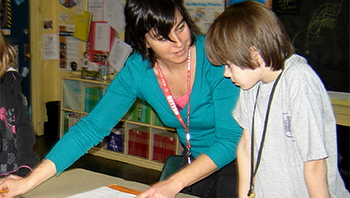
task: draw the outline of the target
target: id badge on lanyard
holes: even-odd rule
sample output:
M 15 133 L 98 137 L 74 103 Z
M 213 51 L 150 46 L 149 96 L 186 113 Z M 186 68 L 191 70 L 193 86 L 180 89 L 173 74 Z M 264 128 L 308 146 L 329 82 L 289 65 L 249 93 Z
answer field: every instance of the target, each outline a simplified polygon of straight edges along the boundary
M 191 164 L 191 150 L 190 139 L 189 126 L 190 106 L 190 95 L 188 95 L 188 103 L 187 122 L 187 127 L 185 124 L 179 112 L 172 95 L 166 81 L 161 69 L 157 62 L 157 69 L 160 77 L 162 89 L 171 108 L 177 118 L 183 126 L 186 131 L 186 138 L 187 142 L 186 153 L 187 159 L 188 164 Z M 190 90 L 191 78 L 191 49 L 189 48 L 188 62 L 187 83 L 188 93 L 187 91 L 188 94 Z

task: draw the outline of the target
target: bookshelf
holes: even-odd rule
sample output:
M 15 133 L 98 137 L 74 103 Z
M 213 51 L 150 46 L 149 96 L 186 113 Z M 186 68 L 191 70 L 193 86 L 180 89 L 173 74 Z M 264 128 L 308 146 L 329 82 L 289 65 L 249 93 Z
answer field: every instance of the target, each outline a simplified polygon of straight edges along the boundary
M 181 155 L 183 148 L 174 129 L 164 126 L 159 119 L 157 115 L 149 105 L 144 101 L 137 99 L 128 112 L 112 130 L 110 134 L 97 146 L 89 150 L 90 154 L 143 167 L 161 171 L 166 158 L 170 155 L 176 154 Z M 88 115 L 105 93 L 111 81 L 107 80 L 100 80 L 84 79 L 79 76 L 68 76 L 62 78 L 62 91 L 60 113 L 60 138 L 68 131 L 70 127 L 76 124 L 82 118 Z
M 350 126 L 350 93 L 342 92 L 328 91 L 328 93 L 331 99 L 335 115 L 337 122 L 338 125 L 349 126 Z

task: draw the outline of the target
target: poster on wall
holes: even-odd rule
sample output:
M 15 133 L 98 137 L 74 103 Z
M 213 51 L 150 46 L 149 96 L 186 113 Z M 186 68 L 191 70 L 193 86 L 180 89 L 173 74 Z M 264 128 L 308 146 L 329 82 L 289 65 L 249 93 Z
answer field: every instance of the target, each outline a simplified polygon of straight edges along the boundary
M 74 25 L 59 25 L 59 69 L 64 70 L 72 70 L 71 65 L 75 63 L 76 64 L 80 61 L 79 56 L 79 40 L 74 37 Z
M 87 47 L 89 55 L 91 61 L 99 65 L 107 64 L 106 63 L 115 38 L 115 31 L 109 26 L 107 22 L 92 22 L 91 25 L 90 30 L 89 39 Z
M 110 26 L 114 28 L 117 32 L 122 33 L 124 29 L 125 25 L 125 19 L 124 12 L 125 2 L 121 0 L 89 0 L 88 3 L 87 9 L 91 14 L 92 12 L 92 21 L 99 22 L 108 22 Z
M 271 8 L 272 6 L 272 0 L 254 0 L 256 1 L 264 4 Z M 226 0 L 226 6 L 228 6 L 234 3 L 237 3 L 245 1 L 246 0 Z
M 57 60 L 58 58 L 58 53 L 57 46 L 58 44 L 57 39 L 57 35 L 55 34 L 44 34 L 42 35 L 43 43 L 43 60 Z
M 77 5 L 79 1 L 77 0 L 59 0 L 60 4 L 67 8 L 71 8 Z
M 225 7 L 225 0 L 185 0 L 184 2 L 187 9 L 193 19 L 204 35 L 208 30 L 210 26 L 219 15 L 224 11 Z

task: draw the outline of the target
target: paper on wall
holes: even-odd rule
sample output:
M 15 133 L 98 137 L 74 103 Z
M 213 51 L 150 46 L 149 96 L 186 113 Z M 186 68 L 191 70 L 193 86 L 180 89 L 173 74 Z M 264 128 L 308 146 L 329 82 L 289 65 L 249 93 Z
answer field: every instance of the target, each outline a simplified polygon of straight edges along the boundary
M 104 10 L 103 15 L 104 13 L 103 20 L 105 21 L 109 21 L 112 15 L 112 14 L 116 8 L 117 4 L 117 2 L 120 0 L 104 0 L 103 7 Z
M 43 59 L 46 60 L 57 60 L 59 55 L 58 54 L 58 38 L 56 34 L 44 34 L 42 35 L 43 43 Z
M 93 14 L 92 22 L 93 21 L 103 21 L 103 0 L 89 0 L 88 3 L 88 11 Z
M 94 50 L 101 51 L 110 51 L 110 41 L 111 29 L 108 23 L 96 23 L 95 32 L 95 37 Z
M 111 15 L 107 20 L 110 26 L 116 30 L 117 32 L 122 33 L 125 27 L 125 19 L 124 10 L 125 4 L 123 1 L 119 0 L 115 0 L 114 4 L 114 8 L 112 13 L 111 11 Z
M 184 2 L 186 7 L 192 18 L 197 25 L 200 29 L 202 33 L 206 34 L 210 26 L 219 15 L 224 11 L 225 7 L 225 0 L 185 0 Z
M 132 50 L 131 46 L 121 40 L 122 39 L 116 38 L 114 41 L 113 46 L 112 48 L 108 59 L 110 64 L 115 70 L 120 71 L 123 66 L 124 66 L 126 60 L 130 54 Z
M 75 27 L 76 26 L 67 24 L 68 25 L 59 25 L 59 68 L 63 70 L 72 70 L 71 67 L 71 63 L 73 62 L 77 63 L 80 61 L 79 54 L 79 47 L 80 47 L 78 39 L 74 37 L 74 31 Z

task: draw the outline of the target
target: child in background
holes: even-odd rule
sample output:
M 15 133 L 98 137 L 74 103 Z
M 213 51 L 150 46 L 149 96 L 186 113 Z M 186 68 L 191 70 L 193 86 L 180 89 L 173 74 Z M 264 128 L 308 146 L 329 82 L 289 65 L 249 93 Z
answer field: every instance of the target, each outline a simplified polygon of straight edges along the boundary
M 35 135 L 31 123 L 29 115 L 24 105 L 23 101 L 21 85 L 21 77 L 10 65 L 12 64 L 15 57 L 15 51 L 6 41 L 4 36 L 1 31 L 0 36 L 0 183 L 2 182 L 4 177 L 10 176 L 8 177 L 18 178 L 26 176 L 39 161 L 39 157 L 33 150 L 33 146 L 35 142 Z
M 239 100 L 233 112 L 233 116 L 244 129 L 243 134 L 237 149 L 237 160 L 239 172 L 239 191 L 240 197 L 294 197 L 336 197 L 341 198 L 350 197 L 338 170 L 337 163 L 337 150 L 336 123 L 330 98 L 322 82 L 304 58 L 296 54 L 282 24 L 272 10 L 260 3 L 252 1 L 247 1 L 229 6 L 212 25 L 206 37 L 206 50 L 209 61 L 216 65 L 225 64 L 224 75 L 241 88 Z

